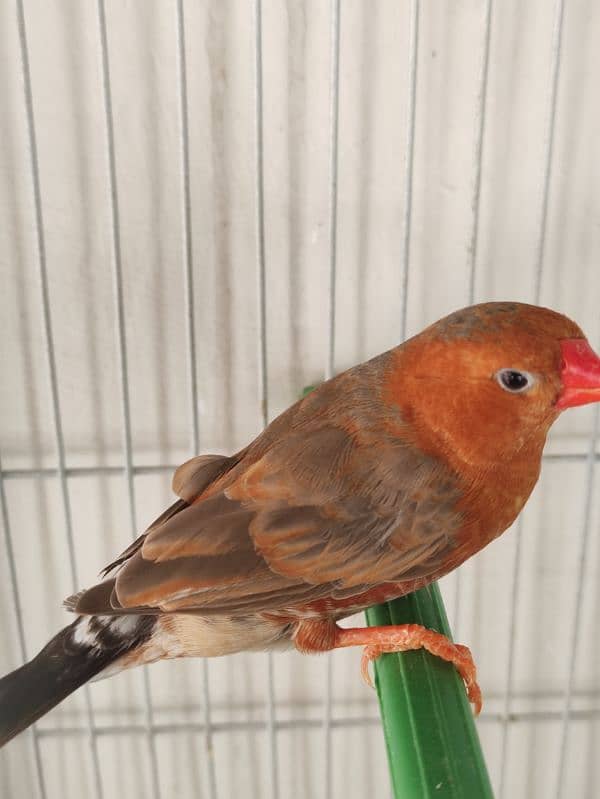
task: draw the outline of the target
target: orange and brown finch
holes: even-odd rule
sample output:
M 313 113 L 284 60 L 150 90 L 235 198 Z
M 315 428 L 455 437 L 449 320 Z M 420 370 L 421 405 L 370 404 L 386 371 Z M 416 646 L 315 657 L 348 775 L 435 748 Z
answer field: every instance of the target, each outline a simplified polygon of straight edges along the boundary
M 167 657 L 209 656 L 293 646 L 308 653 L 355 645 L 365 646 L 363 666 L 383 652 L 423 647 L 457 665 L 477 710 L 481 699 L 469 650 L 417 625 L 343 630 L 336 622 L 373 604 L 406 594 L 448 573 L 507 529 L 521 510 L 537 481 L 547 432 L 563 408 L 600 400 L 600 363 L 577 324 L 546 308 L 508 302 L 477 305 L 451 314 L 403 344 L 324 383 L 277 418 L 246 448 L 232 456 L 202 455 L 183 464 L 174 474 L 173 489 L 180 498 L 104 571 L 104 581 L 68 599 L 66 605 L 78 615 L 33 660 L 0 680 L 0 743 L 5 743 L 89 679 Z

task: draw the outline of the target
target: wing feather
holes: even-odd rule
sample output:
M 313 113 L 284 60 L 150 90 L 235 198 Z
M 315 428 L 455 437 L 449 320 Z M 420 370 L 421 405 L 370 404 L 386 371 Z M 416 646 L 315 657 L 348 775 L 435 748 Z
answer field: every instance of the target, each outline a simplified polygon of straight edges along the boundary
M 392 435 L 372 421 L 386 415 L 358 392 L 359 402 L 332 421 L 320 410 L 328 405 L 328 396 L 308 397 L 273 423 L 253 444 L 235 457 L 203 456 L 181 466 L 174 477 L 174 487 L 185 506 L 161 518 L 113 564 L 119 566 L 111 594 L 111 607 L 133 608 L 148 607 L 150 612 L 196 612 L 202 614 L 240 614 L 297 607 L 323 597 L 350 597 L 387 582 L 401 582 L 433 575 L 456 545 L 455 534 L 463 522 L 456 508 L 460 495 L 458 481 L 445 466 L 411 446 L 400 434 Z

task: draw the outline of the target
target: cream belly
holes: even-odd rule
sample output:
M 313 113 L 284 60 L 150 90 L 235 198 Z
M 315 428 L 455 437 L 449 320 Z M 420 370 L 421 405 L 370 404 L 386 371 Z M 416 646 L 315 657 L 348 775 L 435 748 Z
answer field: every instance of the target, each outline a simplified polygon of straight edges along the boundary
M 293 648 L 291 625 L 283 622 L 266 620 L 254 615 L 241 618 L 213 617 L 207 618 L 189 614 L 166 614 L 158 617 L 156 626 L 147 642 L 117 660 L 97 675 L 94 679 L 103 679 L 125 669 L 166 659 L 185 657 L 215 657 L 243 651 L 260 651 Z

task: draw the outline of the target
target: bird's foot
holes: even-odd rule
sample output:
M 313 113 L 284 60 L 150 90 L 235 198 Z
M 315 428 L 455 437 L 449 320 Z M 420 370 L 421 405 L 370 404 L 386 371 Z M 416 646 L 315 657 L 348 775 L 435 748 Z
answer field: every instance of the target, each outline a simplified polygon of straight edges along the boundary
M 476 669 L 470 649 L 463 645 L 453 643 L 444 635 L 416 624 L 399 625 L 365 628 L 337 629 L 335 648 L 348 646 L 363 645 L 364 649 L 361 664 L 361 671 L 363 678 L 369 685 L 373 685 L 369 670 L 369 663 L 383 654 L 412 650 L 423 648 L 438 657 L 454 664 L 464 682 L 469 701 L 473 704 L 475 715 L 480 713 L 482 705 L 482 694 L 476 679 Z
M 482 705 L 482 694 L 476 679 L 476 668 L 470 650 L 466 646 L 454 643 L 445 636 L 437 632 L 415 624 L 395 625 L 364 628 L 341 628 L 332 622 L 321 620 L 308 620 L 300 623 L 295 635 L 295 645 L 302 652 L 320 652 L 348 646 L 364 646 L 361 664 L 361 673 L 366 682 L 372 686 L 372 682 L 369 670 L 369 663 L 383 654 L 412 650 L 423 648 L 434 655 L 454 664 L 464 681 L 469 701 L 473 704 L 475 715 L 480 713 Z

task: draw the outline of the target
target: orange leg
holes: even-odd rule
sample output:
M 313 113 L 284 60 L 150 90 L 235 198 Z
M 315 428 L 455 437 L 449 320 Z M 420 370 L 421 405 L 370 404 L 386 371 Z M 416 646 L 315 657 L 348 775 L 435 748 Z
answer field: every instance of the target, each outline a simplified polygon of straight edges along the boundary
M 469 701 L 473 704 L 476 716 L 481 711 L 482 703 L 481 691 L 476 681 L 476 668 L 470 650 L 465 646 L 451 642 L 446 636 L 416 624 L 411 624 L 365 628 L 340 628 L 335 623 L 318 620 L 307 620 L 299 624 L 294 637 L 296 647 L 302 652 L 320 652 L 348 646 L 363 646 L 364 650 L 361 665 L 361 673 L 368 684 L 373 685 L 369 673 L 369 663 L 384 653 L 399 652 L 423 648 L 434 655 L 454 664 L 464 681 Z

